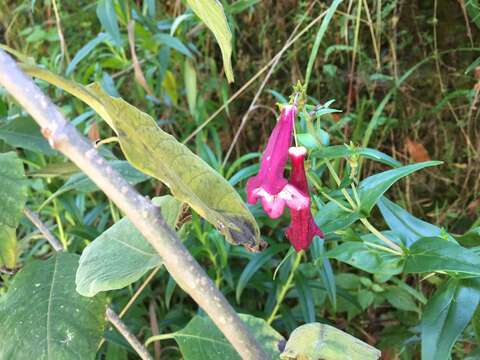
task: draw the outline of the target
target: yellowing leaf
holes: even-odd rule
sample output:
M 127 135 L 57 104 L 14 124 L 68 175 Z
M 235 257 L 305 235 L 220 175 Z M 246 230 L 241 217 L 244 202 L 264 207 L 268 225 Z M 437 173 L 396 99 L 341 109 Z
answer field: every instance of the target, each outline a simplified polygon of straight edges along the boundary
M 5 266 L 8 268 L 14 268 L 16 263 L 17 252 L 17 248 L 16 233 L 15 229 L 7 225 L 0 224 L 0 266 Z
M 195 68 L 190 60 L 186 59 L 184 65 L 184 80 L 189 110 L 192 116 L 194 116 L 196 107 L 197 89 L 197 78 Z
M 221 49 L 224 66 L 228 82 L 234 82 L 234 77 L 231 63 L 232 45 L 232 37 L 222 5 L 218 0 L 187 0 L 187 2 L 195 13 L 213 33 Z
M 216 227 L 226 238 L 231 243 L 240 244 L 253 251 L 261 250 L 265 244 L 261 239 L 259 229 L 254 218 L 234 188 L 219 174 L 200 158 L 173 137 L 159 128 L 152 117 L 129 104 L 122 99 L 111 97 L 96 84 L 85 87 L 42 69 L 24 66 L 24 70 L 28 73 L 63 89 L 90 105 L 117 133 L 122 149 L 129 162 L 141 171 L 158 179 L 167 185 L 176 198 L 192 207 L 197 213 Z
M 311 360 L 376 360 L 381 356 L 381 352 L 377 349 L 346 333 L 329 325 L 318 323 L 311 323 L 299 327 L 293 331 L 280 358 L 284 360 L 294 359 Z
M 0 266 L 5 266 L 9 268 L 15 267 L 17 251 L 16 233 L 15 232 L 21 217 L 27 196 L 27 185 L 24 173 L 23 164 L 15 152 L 0 153 Z
M 176 104 L 178 103 L 178 96 L 176 80 L 174 76 L 171 71 L 167 71 L 165 74 L 162 84 L 163 89 L 164 89 L 170 98 L 173 103 Z

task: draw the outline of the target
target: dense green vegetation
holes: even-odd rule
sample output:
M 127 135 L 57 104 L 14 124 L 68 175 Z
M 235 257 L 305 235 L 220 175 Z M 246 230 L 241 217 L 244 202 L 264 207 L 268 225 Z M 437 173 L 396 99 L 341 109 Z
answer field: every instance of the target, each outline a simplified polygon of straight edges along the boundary
M 480 3 L 475 0 L 442 1 L 358 0 L 326 2 L 295 0 L 251 0 L 221 1 L 232 35 L 232 63 L 234 82 L 229 83 L 218 41 L 186 2 L 145 0 L 58 1 L 0 1 L 0 40 L 82 134 L 95 143 L 101 154 L 142 194 L 158 202 L 167 221 L 228 300 L 253 330 L 260 333 L 273 354 L 281 335 L 287 340 L 296 328 L 312 321 L 332 325 L 381 350 L 383 359 L 455 359 L 480 359 L 480 156 L 478 108 L 480 87 Z M 73 266 L 65 276 L 64 296 L 79 297 L 67 305 L 70 311 L 88 302 L 90 345 L 75 344 L 100 359 L 138 358 L 128 343 L 107 323 L 99 350 L 90 344 L 100 340 L 103 322 L 91 313 L 107 304 L 123 317 L 124 322 L 157 359 L 193 359 L 191 344 L 182 343 L 182 335 L 210 330 L 212 339 L 221 336 L 194 302 L 172 279 L 159 257 L 115 205 L 75 165 L 48 144 L 34 120 L 0 86 L 0 348 L 0 359 L 16 358 L 5 334 L 25 331 L 5 307 L 33 295 L 24 289 L 30 274 L 33 294 L 42 270 L 55 280 L 54 265 Z M 219 208 L 210 191 L 229 191 L 226 183 L 208 181 L 184 195 L 165 172 L 173 168 L 176 177 L 184 168 L 196 172 L 197 162 L 175 163 L 179 143 L 148 152 L 161 137 L 148 127 L 150 120 L 193 151 L 222 176 L 246 200 L 245 182 L 259 171 L 259 160 L 281 110 L 277 105 L 294 101 L 299 104 L 295 141 L 308 149 L 307 165 L 311 196 L 311 211 L 325 238 L 316 237 L 307 251 L 295 253 L 283 233 L 289 224 L 288 212 L 272 220 L 258 204 L 249 206 L 268 248 L 258 253 L 262 245 L 236 246 L 238 238 L 211 225 L 234 207 L 244 222 L 253 221 L 232 194 L 227 207 Z M 36 212 L 69 254 L 57 255 L 45 238 L 21 212 L 25 207 Z M 86 86 L 95 82 L 104 89 L 88 87 L 91 98 L 80 98 L 63 80 L 54 80 L 52 73 Z M 145 122 L 127 123 L 138 114 L 118 101 L 119 97 L 151 116 Z M 112 244 L 112 239 L 142 250 L 141 256 Z M 127 146 L 146 141 L 144 159 Z M 172 166 L 152 170 L 156 162 Z M 39 290 L 39 303 L 49 295 Z M 104 105 L 95 108 L 95 99 L 102 99 Z M 76 287 L 72 285 L 79 260 Z M 204 203 L 191 200 L 194 192 Z M 95 296 L 90 303 L 81 295 Z M 169 194 L 190 205 L 183 206 Z M 27 349 L 32 343 L 18 342 Z

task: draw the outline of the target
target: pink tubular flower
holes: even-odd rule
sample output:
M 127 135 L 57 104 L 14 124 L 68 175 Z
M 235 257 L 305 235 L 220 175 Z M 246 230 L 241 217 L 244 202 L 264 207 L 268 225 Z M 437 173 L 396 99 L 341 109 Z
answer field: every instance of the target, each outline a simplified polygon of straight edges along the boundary
M 280 118 L 270 136 L 265 150 L 262 156 L 259 173 L 247 181 L 246 192 L 247 190 L 247 199 L 250 204 L 255 204 L 259 198 L 266 213 L 272 218 L 278 218 L 283 212 L 286 204 L 290 208 L 301 208 L 308 207 L 311 200 L 296 188 L 287 182 L 283 175 L 285 166 L 288 159 L 288 150 L 291 144 L 292 132 L 297 109 L 295 105 L 286 105 L 282 110 Z
M 288 239 L 297 252 L 308 249 L 315 235 L 323 238 L 324 236 L 323 232 L 319 229 L 314 220 L 309 206 L 301 208 L 300 209 L 289 206 L 291 214 L 291 223 L 285 232 Z M 304 147 L 291 147 L 288 152 L 292 163 L 292 168 L 290 180 L 290 184 L 295 187 L 310 199 L 308 185 L 304 165 L 305 156 L 307 152 Z

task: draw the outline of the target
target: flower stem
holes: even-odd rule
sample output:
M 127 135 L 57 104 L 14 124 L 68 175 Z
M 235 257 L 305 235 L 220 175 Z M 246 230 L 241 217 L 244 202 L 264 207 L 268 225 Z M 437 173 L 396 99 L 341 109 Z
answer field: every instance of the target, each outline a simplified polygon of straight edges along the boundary
M 370 232 L 376 236 L 386 244 L 392 249 L 401 256 L 403 253 L 402 249 L 395 243 L 384 235 L 369 222 L 367 218 L 360 218 L 360 220 Z M 353 211 L 354 210 L 358 209 L 360 205 L 360 200 L 355 186 L 352 182 L 352 191 L 355 197 L 356 203 L 352 198 L 348 192 L 344 189 L 341 189 L 342 194 L 344 195 L 346 199 L 352 207 Z M 331 163 L 326 159 L 325 162 L 329 171 L 337 185 L 340 185 L 341 181 Z
M 376 236 L 385 243 L 392 249 L 397 251 L 399 254 L 397 255 L 402 255 L 403 253 L 402 249 L 395 243 L 384 235 L 369 222 L 368 219 L 364 218 L 360 218 L 360 220 L 370 232 Z
M 277 313 L 286 295 L 291 287 L 294 277 L 296 271 L 301 261 L 304 252 L 300 250 L 296 255 L 288 278 L 286 282 L 282 287 L 279 294 L 278 299 L 277 297 L 277 302 L 271 314 L 267 320 L 267 323 L 270 325 L 275 319 Z

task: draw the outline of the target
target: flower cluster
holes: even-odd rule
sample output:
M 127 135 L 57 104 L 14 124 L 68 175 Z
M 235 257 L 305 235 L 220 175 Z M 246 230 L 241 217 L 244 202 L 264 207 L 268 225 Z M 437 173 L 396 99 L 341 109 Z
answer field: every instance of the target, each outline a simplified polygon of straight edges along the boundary
M 292 133 L 297 111 L 296 105 L 286 105 L 282 110 L 280 118 L 270 136 L 265 150 L 262 155 L 259 173 L 248 180 L 246 188 L 247 194 L 247 200 L 250 204 L 254 204 L 260 199 L 263 208 L 270 218 L 276 218 L 281 217 L 286 205 L 290 210 L 291 222 L 286 231 L 286 236 L 297 252 L 308 248 L 315 235 L 323 237 L 323 234 L 314 221 L 310 208 L 310 198 L 304 163 L 307 150 L 303 147 L 291 147 Z M 292 164 L 291 176 L 288 182 L 284 177 L 284 170 L 289 157 Z

